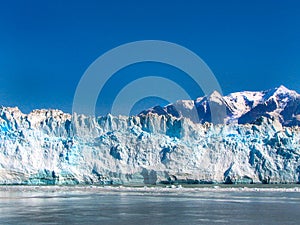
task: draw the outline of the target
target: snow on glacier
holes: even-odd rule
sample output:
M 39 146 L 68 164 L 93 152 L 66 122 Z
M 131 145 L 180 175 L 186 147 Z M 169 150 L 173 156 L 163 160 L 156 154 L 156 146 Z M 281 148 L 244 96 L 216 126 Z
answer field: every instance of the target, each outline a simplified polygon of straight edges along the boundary
M 23 114 L 18 108 L 0 107 L 0 184 L 145 184 L 170 183 L 295 183 L 300 181 L 300 127 L 283 127 L 277 119 L 261 118 L 251 124 L 243 124 L 215 125 L 210 123 L 196 124 L 185 118 L 176 118 L 169 115 L 158 115 L 154 113 L 132 117 L 120 116 L 116 117 L 111 115 L 95 118 L 82 115 L 70 115 L 58 110 L 36 110 L 28 114 Z

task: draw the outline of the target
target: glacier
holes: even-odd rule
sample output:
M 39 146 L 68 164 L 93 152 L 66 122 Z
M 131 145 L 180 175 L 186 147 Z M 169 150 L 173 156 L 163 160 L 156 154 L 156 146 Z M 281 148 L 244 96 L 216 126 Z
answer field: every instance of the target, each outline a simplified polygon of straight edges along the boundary
M 89 116 L 65 113 L 59 110 L 35 110 L 28 114 L 24 114 L 17 107 L 1 107 L 0 108 L 0 184 L 53 184 L 57 185 L 78 184 L 92 184 L 111 185 L 115 184 L 130 185 L 175 184 L 224 183 L 300 183 L 300 128 L 296 126 L 284 126 L 280 118 L 262 116 L 249 123 L 242 124 L 232 123 L 225 125 L 206 122 L 202 123 L 195 123 L 190 118 L 178 117 L 169 114 L 159 115 L 154 112 L 149 112 L 135 116 L 115 116 L 109 115 L 95 118 Z

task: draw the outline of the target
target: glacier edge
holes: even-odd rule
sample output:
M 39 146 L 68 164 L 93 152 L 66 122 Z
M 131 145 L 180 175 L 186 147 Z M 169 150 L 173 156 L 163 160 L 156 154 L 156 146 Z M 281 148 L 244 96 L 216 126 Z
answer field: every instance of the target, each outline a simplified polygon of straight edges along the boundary
M 0 107 L 0 184 L 148 184 L 171 183 L 300 183 L 300 127 L 284 127 L 277 120 L 263 117 L 251 124 L 244 124 L 214 125 L 210 123 L 196 124 L 185 118 L 176 118 L 169 115 L 150 114 L 130 117 L 108 115 L 104 117 L 95 118 L 82 115 L 70 115 L 58 110 L 36 110 L 29 114 L 23 114 L 18 108 Z

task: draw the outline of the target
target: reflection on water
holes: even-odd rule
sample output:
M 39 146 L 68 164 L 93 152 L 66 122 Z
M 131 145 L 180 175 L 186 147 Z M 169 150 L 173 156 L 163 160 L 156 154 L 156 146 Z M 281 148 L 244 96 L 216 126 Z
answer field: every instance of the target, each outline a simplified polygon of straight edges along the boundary
M 300 192 L 238 192 L 194 191 L 174 192 L 170 193 L 166 192 L 144 192 L 140 191 L 128 192 L 121 192 L 97 190 L 98 191 L 78 190 L 75 188 L 74 190 L 62 191 L 44 191 L 40 190 L 34 191 L 10 190 L 0 191 L 0 224 L 103 224 L 141 224 L 145 225 L 150 224 L 197 224 L 299 224 Z

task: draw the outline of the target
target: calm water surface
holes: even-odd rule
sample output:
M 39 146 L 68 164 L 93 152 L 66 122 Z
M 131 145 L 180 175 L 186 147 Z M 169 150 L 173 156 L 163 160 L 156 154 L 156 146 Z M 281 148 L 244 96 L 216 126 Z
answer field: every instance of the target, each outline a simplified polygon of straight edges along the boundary
M 10 187 L 0 189 L 0 224 L 114 224 L 140 224 L 144 225 L 151 224 L 261 224 L 300 224 L 300 192 L 281 192 L 265 191 L 261 192 L 245 191 L 225 191 L 184 189 L 184 190 L 170 192 L 166 191 L 137 189 L 128 191 L 124 190 L 119 191 L 113 189 L 89 188 L 63 188 L 62 190 L 57 188 L 43 188 Z

